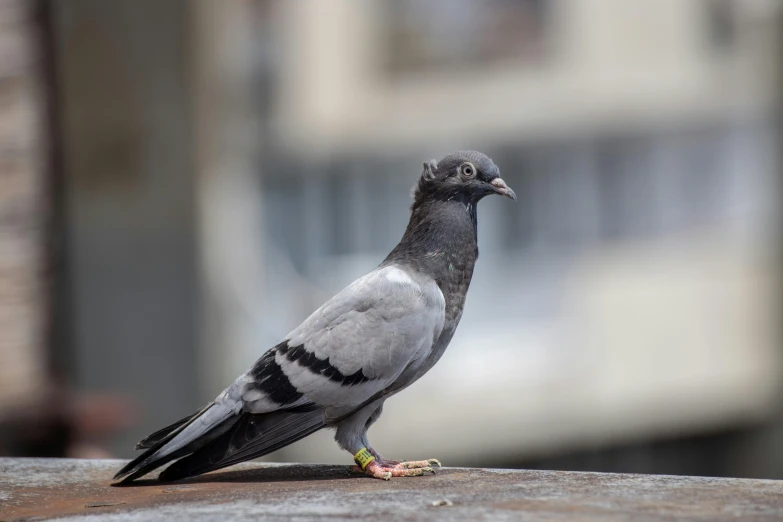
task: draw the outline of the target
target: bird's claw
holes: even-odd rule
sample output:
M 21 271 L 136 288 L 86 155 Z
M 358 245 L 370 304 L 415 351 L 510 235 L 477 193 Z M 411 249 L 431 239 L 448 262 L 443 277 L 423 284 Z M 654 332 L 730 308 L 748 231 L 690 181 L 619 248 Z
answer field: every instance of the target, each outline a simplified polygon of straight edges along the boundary
M 398 465 L 390 467 L 384 467 L 374 461 L 369 463 L 363 471 L 367 475 L 376 478 L 389 481 L 392 477 L 402 477 L 421 476 L 430 473 L 435 474 L 435 470 L 430 466 L 406 468 L 398 464 Z M 420 461 L 424 462 L 428 461 Z
M 439 460 L 434 458 L 430 458 L 432 459 L 428 459 L 417 461 L 404 461 L 396 465 L 407 469 L 426 468 L 432 469 L 432 466 L 442 467 L 442 466 Z

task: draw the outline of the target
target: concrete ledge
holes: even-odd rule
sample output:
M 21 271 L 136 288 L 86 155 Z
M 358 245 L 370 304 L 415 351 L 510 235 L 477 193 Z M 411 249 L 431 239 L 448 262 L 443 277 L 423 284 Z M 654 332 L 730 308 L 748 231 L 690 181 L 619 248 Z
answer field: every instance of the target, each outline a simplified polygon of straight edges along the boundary
M 522 520 L 575 521 L 743 520 L 764 521 L 783 520 L 783 481 L 540 471 L 445 468 L 435 476 L 394 479 L 388 483 L 352 473 L 349 466 L 261 464 L 249 463 L 181 482 L 162 484 L 150 479 L 128 487 L 109 487 L 111 476 L 124 462 L 115 460 L 0 459 L 0 520 L 66 517 L 70 520 L 246 520 L 252 519 L 341 520 L 385 519 L 426 520 Z

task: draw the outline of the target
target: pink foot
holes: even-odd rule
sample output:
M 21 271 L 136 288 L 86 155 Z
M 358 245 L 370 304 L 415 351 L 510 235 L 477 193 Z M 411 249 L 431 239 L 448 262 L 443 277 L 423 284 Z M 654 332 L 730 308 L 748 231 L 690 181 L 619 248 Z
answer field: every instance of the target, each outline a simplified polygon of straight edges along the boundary
M 427 473 L 435 473 L 432 467 L 426 466 L 411 468 L 401 466 L 408 463 L 400 463 L 391 467 L 382 466 L 375 461 L 371 461 L 363 471 L 357 465 L 355 469 L 371 477 L 389 481 L 393 477 L 400 477 L 421 476 Z M 428 461 L 418 461 L 426 463 Z

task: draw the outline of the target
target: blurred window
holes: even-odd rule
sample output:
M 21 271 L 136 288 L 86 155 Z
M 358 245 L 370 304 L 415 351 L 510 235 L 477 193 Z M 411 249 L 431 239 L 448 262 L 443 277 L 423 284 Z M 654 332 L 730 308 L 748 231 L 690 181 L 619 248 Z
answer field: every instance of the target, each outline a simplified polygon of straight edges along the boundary
M 730 51 L 734 46 L 737 36 L 737 14 L 733 0 L 706 0 L 705 6 L 706 14 L 705 19 L 706 23 L 708 47 L 711 51 L 720 53 Z
M 519 204 L 491 208 L 479 221 L 501 230 L 497 243 L 487 243 L 481 251 L 525 252 L 533 250 L 543 253 L 596 246 L 602 241 L 623 241 L 662 237 L 697 228 L 707 230 L 722 226 L 732 179 L 726 176 L 723 156 L 732 143 L 730 131 L 705 130 L 685 132 L 672 136 L 653 134 L 624 138 L 609 137 L 583 143 L 563 141 L 548 144 L 511 147 L 492 155 L 502 167 L 506 181 L 519 193 Z M 373 258 L 385 253 L 399 239 L 406 225 L 414 174 L 404 173 L 415 160 L 411 158 L 368 163 L 364 158 L 346 157 L 319 167 L 285 166 L 285 181 L 273 177 L 265 178 L 265 208 L 268 234 L 302 274 L 309 274 L 308 268 L 321 266 L 314 260 L 337 259 L 359 254 Z M 745 186 L 753 182 L 743 178 L 738 181 Z
M 388 69 L 394 73 L 408 73 L 423 69 L 447 69 L 452 66 L 479 65 L 501 62 L 533 63 L 542 59 L 542 48 L 547 27 L 547 0 L 490 0 L 483 2 L 474 2 L 467 0 L 435 0 L 424 2 L 409 0 L 386 0 L 386 62 Z

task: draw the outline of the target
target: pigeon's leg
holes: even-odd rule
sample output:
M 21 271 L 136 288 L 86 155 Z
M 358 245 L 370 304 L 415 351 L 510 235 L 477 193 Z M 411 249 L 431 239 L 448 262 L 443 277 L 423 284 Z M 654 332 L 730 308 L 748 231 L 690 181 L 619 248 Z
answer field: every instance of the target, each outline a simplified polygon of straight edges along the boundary
M 357 465 L 358 470 L 372 477 L 388 480 L 394 477 L 399 477 L 420 476 L 429 473 L 436 473 L 430 466 L 413 468 L 405 468 L 402 463 L 391 466 L 386 466 L 376 461 L 376 459 L 365 446 L 354 455 L 354 459 Z
M 335 438 L 340 446 L 351 453 L 357 465 L 357 470 L 372 477 L 387 480 L 393 477 L 417 476 L 435 472 L 429 465 L 412 468 L 407 466 L 402 462 L 388 461 L 379 458 L 368 450 L 370 446 L 367 436 L 367 429 L 380 415 L 382 408 L 382 400 L 368 405 L 338 423 Z

